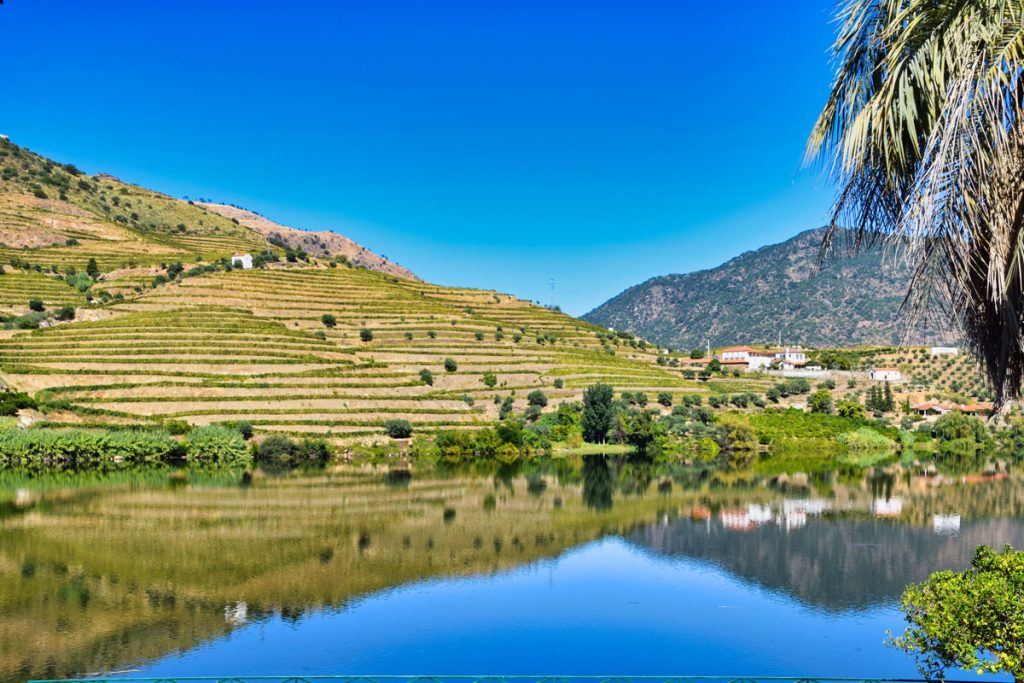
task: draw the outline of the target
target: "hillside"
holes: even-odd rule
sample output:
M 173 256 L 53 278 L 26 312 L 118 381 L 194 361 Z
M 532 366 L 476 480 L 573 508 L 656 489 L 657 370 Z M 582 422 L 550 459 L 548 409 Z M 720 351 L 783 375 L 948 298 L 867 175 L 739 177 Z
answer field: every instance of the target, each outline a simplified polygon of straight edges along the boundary
M 386 419 L 407 418 L 421 435 L 443 428 L 487 424 L 497 418 L 501 403 L 510 397 L 516 410 L 526 410 L 528 393 L 541 388 L 550 400 L 547 411 L 564 401 L 579 399 L 585 386 L 604 380 L 622 389 L 673 393 L 727 391 L 761 381 L 717 378 L 706 384 L 684 379 L 647 343 L 498 292 L 442 287 L 360 266 L 391 268 L 393 264 L 348 258 L 291 257 L 278 245 L 265 268 L 233 269 L 225 258 L 236 250 L 266 250 L 266 230 L 288 230 L 257 217 L 183 202 L 104 176 L 89 177 L 4 142 L 0 169 L 14 168 L 0 184 L 0 230 L 6 245 L 0 249 L 0 301 L 6 308 L 5 329 L 0 332 L 0 380 L 41 400 L 47 413 L 36 416 L 41 423 L 131 424 L 251 422 L 258 433 L 318 434 L 337 440 L 380 439 Z M 90 258 L 98 263 L 91 277 L 84 276 Z M 71 322 L 53 315 L 67 309 Z
M 87 175 L 72 165 L 49 160 L 0 137 L 0 262 L 22 261 L 52 274 L 69 266 L 82 270 L 90 258 L 95 258 L 102 272 L 180 261 L 184 263 L 216 260 L 237 251 L 254 253 L 267 248 L 266 233 L 233 215 L 225 215 L 193 202 L 181 200 L 122 181 L 108 174 Z M 288 239 L 303 244 L 305 239 L 325 246 L 315 253 L 324 254 L 338 244 L 339 254 L 358 256 L 358 265 L 405 277 L 412 274 L 339 235 L 331 242 L 321 233 L 307 233 L 292 229 L 282 229 Z M 6 298 L 1 287 L 0 299 Z
M 684 274 L 662 275 L 630 288 L 583 316 L 588 321 L 616 329 L 624 329 L 671 348 L 687 349 L 704 345 L 708 339 L 712 345 L 774 343 L 781 336 L 783 343 L 817 346 L 840 346 L 899 343 L 906 330 L 898 316 L 909 279 L 908 270 L 878 250 L 832 259 L 817 267 L 822 229 L 802 232 L 787 241 L 743 254 L 713 269 Z M 919 335 L 910 335 L 910 341 L 918 341 Z
M 294 248 L 300 248 L 313 255 L 322 257 L 343 256 L 353 265 L 409 279 L 418 279 L 411 271 L 367 249 L 363 246 L 336 232 L 326 231 L 313 232 L 280 225 L 256 213 L 237 207 L 222 204 L 199 202 L 199 205 L 228 218 L 237 220 L 240 224 L 255 230 L 269 239 L 281 241 Z

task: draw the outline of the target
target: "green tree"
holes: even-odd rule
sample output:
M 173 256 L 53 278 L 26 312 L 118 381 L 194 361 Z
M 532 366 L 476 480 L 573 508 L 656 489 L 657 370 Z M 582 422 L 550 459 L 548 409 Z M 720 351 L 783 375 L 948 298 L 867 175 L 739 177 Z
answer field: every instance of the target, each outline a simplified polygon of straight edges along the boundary
M 390 419 L 385 422 L 385 432 L 390 438 L 401 439 L 407 438 L 413 434 L 413 427 L 409 420 L 403 419 Z
M 499 420 L 505 420 L 512 414 L 514 407 L 514 401 L 510 396 L 506 396 L 502 402 L 499 411 Z
M 39 299 L 29 299 L 28 306 L 31 311 L 37 312 L 41 312 L 45 310 L 44 302 Z
M 865 407 L 858 402 L 851 399 L 841 399 L 836 404 L 836 413 L 841 417 L 860 420 L 866 419 L 866 412 Z
M 891 386 L 887 380 L 884 385 L 883 405 L 886 412 L 890 412 L 895 410 L 895 402 Z
M 831 414 L 833 407 L 833 402 L 831 394 L 828 390 L 823 388 L 816 391 L 808 398 L 808 405 L 812 413 L 816 413 Z
M 671 407 L 673 403 L 673 398 L 671 392 L 660 392 L 657 399 L 658 403 L 663 406 L 667 407 Z
M 360 331 L 360 340 L 363 342 L 371 342 L 374 338 L 374 334 L 372 330 L 368 328 L 362 328 Z
M 527 401 L 529 405 L 542 408 L 548 405 L 548 399 L 544 392 L 538 389 L 529 393 L 527 397 Z
M 86 270 L 86 274 L 94 281 L 98 279 L 101 273 L 97 262 L 95 258 L 90 258 L 87 263 Z
M 432 372 L 428 369 L 425 368 L 420 370 L 419 375 L 420 381 L 427 385 L 433 385 L 434 381 Z
M 707 365 L 705 369 L 708 373 L 721 372 L 721 363 L 717 358 L 713 358 Z
M 613 388 L 607 384 L 599 383 L 587 388 L 583 395 L 583 414 L 581 420 L 582 431 L 584 440 L 591 443 L 604 443 L 608 433 L 612 426 L 615 415 Z
M 497 384 L 497 377 L 495 373 L 491 371 L 486 371 L 481 380 L 488 388 L 494 388 Z
M 661 426 L 651 411 L 643 410 L 627 416 L 623 416 L 624 423 L 623 427 L 626 443 L 636 448 L 639 453 L 645 454 L 657 441 L 661 433 Z
M 915 656 L 920 672 L 930 680 L 942 680 L 946 669 L 953 668 L 989 673 L 1008 673 L 1017 681 L 1024 681 L 1024 553 L 1007 546 L 999 553 L 986 546 L 976 548 L 970 569 L 962 572 L 943 571 L 934 573 L 924 582 L 907 588 L 902 597 L 901 605 L 909 626 L 902 635 L 891 639 L 892 644 Z
M 690 351 L 689 357 L 692 359 L 700 359 L 705 357 L 705 350 L 701 348 L 695 348 Z
M 454 372 L 458 370 L 458 366 L 455 360 L 449 357 L 444 359 L 444 369 L 448 372 Z
M 839 194 L 825 242 L 849 234 L 844 226 L 854 226 L 852 240 L 856 244 L 883 242 L 898 247 L 913 273 L 907 300 L 920 311 L 940 297 L 957 318 L 969 344 L 982 361 L 998 407 L 1004 412 L 1020 393 L 1024 364 L 1021 330 L 1024 290 L 1017 270 L 1024 256 L 1024 198 L 1020 170 L 1024 155 L 1024 103 L 1018 77 L 1024 67 L 1024 52 L 1020 48 L 1024 19 L 1019 3 L 852 0 L 843 3 L 834 53 L 837 68 L 830 94 L 808 141 L 808 157 L 820 159 L 832 170 Z
M 336 327 L 337 323 L 336 318 L 333 314 L 322 314 L 321 321 L 324 326 L 328 328 L 332 328 Z

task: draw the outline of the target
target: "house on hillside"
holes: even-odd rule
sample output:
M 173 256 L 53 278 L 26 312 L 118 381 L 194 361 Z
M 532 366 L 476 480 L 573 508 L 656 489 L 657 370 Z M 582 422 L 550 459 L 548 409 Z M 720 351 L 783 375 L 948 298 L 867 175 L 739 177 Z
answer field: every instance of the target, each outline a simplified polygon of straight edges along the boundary
M 897 368 L 887 367 L 878 367 L 870 369 L 869 373 L 869 378 L 875 381 L 880 381 L 901 382 L 903 379 L 902 374 Z
M 959 404 L 934 400 L 931 400 L 911 406 L 912 410 L 922 416 L 939 416 L 944 415 L 955 410 L 971 415 L 987 415 L 991 410 L 993 405 L 984 403 L 977 403 Z
M 253 269 L 253 258 L 251 254 L 245 253 L 244 254 L 236 253 L 231 258 L 232 266 L 244 269 Z
M 934 346 L 930 348 L 930 356 L 957 356 L 959 353 L 959 349 L 954 346 Z
M 730 363 L 740 361 L 744 363 L 748 362 L 749 358 L 752 353 L 758 353 L 758 350 L 751 347 L 741 346 L 723 348 L 717 355 L 721 364 Z

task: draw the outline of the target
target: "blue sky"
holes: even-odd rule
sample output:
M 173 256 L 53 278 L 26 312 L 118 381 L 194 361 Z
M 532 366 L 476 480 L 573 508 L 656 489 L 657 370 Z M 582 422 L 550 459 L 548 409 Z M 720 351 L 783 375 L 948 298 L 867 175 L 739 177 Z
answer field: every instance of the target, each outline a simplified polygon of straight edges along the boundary
M 549 280 L 555 279 L 553 301 L 572 314 L 582 314 L 623 289 L 655 275 L 711 267 L 730 257 L 824 223 L 832 190 L 815 172 L 801 170 L 802 146 L 829 87 L 833 0 L 784 3 L 659 0 L 548 2 L 529 0 L 379 0 L 262 2 L 7 0 L 0 8 L 5 83 L 0 96 L 0 132 L 42 154 L 167 192 L 240 204 L 288 225 L 341 232 L 438 283 L 494 289 L 549 303 Z

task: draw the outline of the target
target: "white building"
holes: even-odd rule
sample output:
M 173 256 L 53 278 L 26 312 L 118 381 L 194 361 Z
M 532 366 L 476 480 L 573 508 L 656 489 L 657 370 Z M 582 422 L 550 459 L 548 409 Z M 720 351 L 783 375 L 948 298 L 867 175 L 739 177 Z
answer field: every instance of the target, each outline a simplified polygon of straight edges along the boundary
M 795 347 L 787 347 L 775 353 L 775 357 L 784 363 L 795 365 L 802 365 L 806 363 L 807 357 L 802 347 L 799 346 Z
M 886 381 L 897 382 L 902 381 L 902 374 L 897 368 L 885 367 L 878 367 L 870 369 L 869 373 L 870 380 L 878 381 Z
M 253 269 L 253 259 L 252 255 L 247 253 L 243 254 L 236 254 L 231 257 L 231 262 L 234 267 L 239 267 L 243 269 Z
M 930 355 L 935 356 L 957 356 L 960 350 L 956 347 L 948 346 L 934 346 L 930 348 Z

